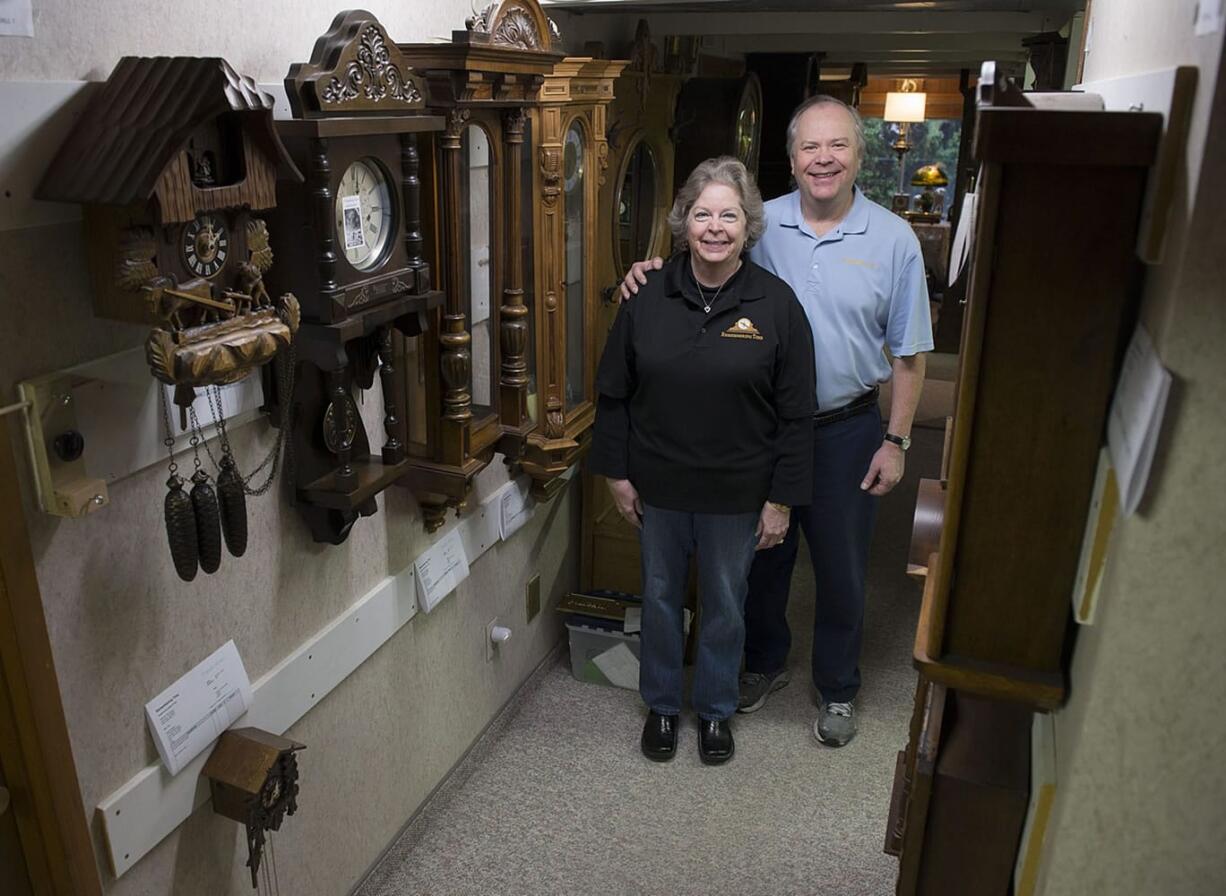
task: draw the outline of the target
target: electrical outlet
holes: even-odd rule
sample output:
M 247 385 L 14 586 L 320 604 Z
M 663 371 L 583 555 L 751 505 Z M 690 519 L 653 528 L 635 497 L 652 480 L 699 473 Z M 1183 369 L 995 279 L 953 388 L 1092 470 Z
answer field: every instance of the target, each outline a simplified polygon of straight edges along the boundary
M 526 621 L 531 622 L 540 611 L 541 607 L 540 584 L 540 574 L 535 574 L 529 580 L 526 587 Z

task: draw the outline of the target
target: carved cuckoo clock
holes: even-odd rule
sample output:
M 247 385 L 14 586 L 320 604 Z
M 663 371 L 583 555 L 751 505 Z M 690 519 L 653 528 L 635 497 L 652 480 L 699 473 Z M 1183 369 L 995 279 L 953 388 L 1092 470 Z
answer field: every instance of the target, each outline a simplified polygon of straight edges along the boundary
M 259 874 L 267 840 L 271 832 L 279 831 L 285 817 L 294 815 L 298 808 L 299 776 L 296 753 L 305 749 L 305 745 L 257 728 L 247 727 L 223 732 L 201 773 L 208 779 L 214 812 L 242 824 L 247 832 L 248 860 L 253 886 L 258 888 Z
M 275 250 L 288 262 L 278 267 L 277 282 L 302 297 L 303 327 L 297 346 L 298 369 L 291 441 L 297 505 L 317 542 L 341 543 L 358 517 L 376 512 L 375 496 L 406 471 L 404 394 L 394 363 L 392 333 L 418 336 L 428 328 L 428 311 L 442 303 L 442 293 L 431 290 L 430 266 L 423 255 L 419 136 L 441 129 L 443 118 L 427 114 L 423 86 L 377 20 L 368 12 L 357 10 L 340 13 L 315 44 L 310 62 L 293 65 L 284 81 L 295 119 L 277 121 L 277 129 L 293 159 L 308 173 L 305 185 L 286 178 L 279 183 Z M 380 452 L 373 454 L 354 397 L 354 388 L 370 389 L 377 369 L 383 391 L 385 440 Z
M 154 325 L 146 350 L 154 376 L 175 386 L 179 406 L 190 406 L 193 388 L 237 381 L 289 343 L 298 322 L 298 305 L 292 294 L 273 299 L 262 281 L 272 265 L 269 228 L 259 212 L 275 207 L 278 170 L 290 179 L 302 179 L 272 127 L 272 99 L 218 58 L 123 58 L 92 101 L 53 161 L 36 195 L 42 199 L 83 203 L 96 312 L 103 317 Z
M 592 420 L 590 340 L 596 320 L 593 256 L 597 188 L 606 162 L 604 111 L 612 96 L 612 82 L 626 62 L 566 57 L 557 49 L 558 31 L 535 0 L 502 0 L 472 17 L 450 43 L 402 45 L 402 50 L 428 83 L 431 107 L 447 116 L 447 129 L 430 170 L 437 179 L 439 230 L 445 237 L 432 245 L 445 273 L 447 298 L 438 340 L 407 346 L 408 387 L 419 391 L 428 423 L 411 441 L 412 465 L 407 480 L 426 511 L 428 527 L 440 526 L 447 506 L 463 507 L 475 475 L 498 450 L 533 476 L 538 497 L 553 495 L 561 474 L 581 455 Z
M 262 494 L 275 475 L 280 438 L 256 472 L 271 465 L 268 484 L 252 488 L 231 454 L 218 387 L 239 380 L 289 347 L 299 324 L 299 305 L 291 291 L 273 298 L 263 279 L 274 263 L 267 212 L 277 204 L 277 179 L 302 180 L 272 126 L 273 99 L 219 58 L 124 58 L 92 97 L 85 112 L 57 154 L 36 194 L 41 199 L 83 203 L 95 309 L 100 316 L 154 325 L 144 348 L 154 377 L 173 387 L 182 429 L 191 421 L 196 469 L 189 498 L 171 452 L 165 519 L 171 552 L 179 577 L 190 582 L 199 568 L 210 574 L 220 565 L 222 538 L 234 557 L 247 548 L 246 496 Z M 220 460 L 215 491 L 201 462 L 202 432 L 193 404 L 196 389 L 205 389 L 219 429 Z M 166 443 L 173 446 L 169 409 L 163 395 Z

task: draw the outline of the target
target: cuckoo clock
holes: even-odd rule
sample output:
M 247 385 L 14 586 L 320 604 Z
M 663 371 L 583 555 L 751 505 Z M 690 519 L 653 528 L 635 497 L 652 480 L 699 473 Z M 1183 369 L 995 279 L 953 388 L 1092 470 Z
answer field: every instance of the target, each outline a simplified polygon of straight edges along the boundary
M 414 413 L 410 418 L 410 473 L 401 481 L 414 491 L 430 531 L 441 526 L 448 507 L 464 507 L 475 476 L 499 449 L 511 460 L 519 459 L 534 423 L 528 407 L 533 326 L 533 121 L 527 110 L 536 103 L 546 74 L 564 56 L 554 48 L 555 28 L 535 3 L 494 4 L 468 21 L 466 30 L 454 32 L 450 43 L 402 45 L 401 49 L 428 83 L 430 108 L 446 116 L 447 129 L 431 153 L 426 188 L 435 216 L 428 250 L 445 279 L 447 298 L 437 338 L 404 340 L 404 378 Z
M 428 311 L 442 303 L 442 293 L 431 290 L 430 266 L 423 255 L 419 136 L 442 128 L 442 118 L 426 114 L 423 86 L 374 16 L 361 10 L 340 13 L 316 43 L 309 63 L 292 65 L 285 83 L 294 119 L 277 121 L 277 129 L 293 159 L 308 173 L 305 185 L 285 178 L 278 183 L 277 252 L 287 262 L 278 267 L 278 281 L 301 297 L 304 323 L 297 349 L 298 370 L 290 444 L 297 502 L 316 542 L 341 543 L 358 517 L 376 512 L 375 496 L 406 471 L 404 392 L 393 359 L 393 332 L 416 337 L 428 328 Z M 370 389 L 377 369 L 383 390 L 385 438 L 380 453 L 373 454 L 354 398 L 354 389 Z
M 183 429 L 191 417 L 197 466 L 189 499 L 172 454 L 164 515 L 172 554 L 179 577 L 191 581 L 199 568 L 210 574 L 220 565 L 222 534 L 233 556 L 242 555 L 247 544 L 245 496 L 261 494 L 268 485 L 252 488 L 238 470 L 220 412 L 219 386 L 238 381 L 288 347 L 299 325 L 299 305 L 291 291 L 271 294 L 264 281 L 273 263 L 268 212 L 277 205 L 277 177 L 297 183 L 302 178 L 272 126 L 273 99 L 219 58 L 126 58 L 92 97 L 85 112 L 54 159 L 37 193 L 38 198 L 83 203 L 95 309 L 100 316 L 154 325 L 145 345 L 152 375 L 173 387 Z M 215 491 L 200 461 L 201 429 L 192 406 L 196 388 L 207 391 L 219 429 L 221 454 Z M 163 401 L 167 444 L 173 444 L 167 403 Z M 267 461 L 251 468 L 263 470 L 281 448 L 279 439 Z
M 654 45 L 645 21 L 640 21 L 630 55 L 631 61 L 614 84 L 614 98 L 608 109 L 608 176 L 600 187 L 597 211 L 596 276 L 604 301 L 599 305 L 592 357 L 599 358 L 617 311 L 620 295 L 617 285 L 633 262 L 669 253 L 671 237 L 666 218 L 676 192 L 673 180 L 673 147 L 670 131 L 682 76 L 666 70 L 666 57 Z M 585 584 L 639 594 L 638 533 L 617 513 L 605 484 L 588 475 L 584 480 L 584 538 L 592 548 L 583 552 L 585 563 L 581 574 Z
M 296 814 L 299 789 L 296 752 L 305 749 L 304 745 L 253 727 L 229 730 L 222 734 L 202 771 L 209 784 L 214 812 L 245 826 L 248 846 L 248 866 L 251 872 L 253 887 L 258 887 L 258 875 L 268 834 L 279 830 L 286 816 Z
M 677 182 L 682 184 L 698 163 L 713 156 L 731 155 L 743 162 L 751 174 L 757 174 L 762 124 L 762 90 L 757 76 L 751 73 L 739 78 L 704 77 L 691 79 L 683 86 L 677 102 L 675 130 Z
M 262 281 L 272 264 L 269 228 L 259 213 L 276 206 L 276 176 L 302 179 L 272 127 L 272 99 L 218 58 L 125 57 L 96 94 L 50 166 L 36 195 L 42 199 L 83 203 L 95 307 L 99 316 L 154 325 L 146 350 L 154 376 L 176 387 L 176 399 L 182 408 L 191 404 L 193 388 L 237 381 L 289 343 L 298 322 L 298 306 L 292 294 L 273 299 Z

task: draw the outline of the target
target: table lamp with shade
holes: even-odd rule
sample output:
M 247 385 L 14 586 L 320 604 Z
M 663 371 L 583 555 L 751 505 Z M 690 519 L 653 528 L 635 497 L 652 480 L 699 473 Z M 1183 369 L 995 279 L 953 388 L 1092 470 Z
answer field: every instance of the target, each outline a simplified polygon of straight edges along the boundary
M 919 210 L 923 213 L 941 215 L 943 211 L 943 196 L 936 192 L 934 188 L 945 187 L 950 183 L 944 171 L 936 163 L 923 166 L 916 170 L 911 180 L 911 185 L 923 187 L 923 192 L 919 198 Z
M 885 121 L 898 124 L 900 134 L 892 147 L 899 157 L 899 177 L 898 190 L 893 199 L 892 210 L 901 213 L 906 211 L 909 205 L 909 196 L 906 191 L 904 157 L 911 147 L 908 138 L 908 131 L 911 123 L 924 121 L 926 94 L 918 91 L 916 82 L 911 79 L 904 79 L 900 91 L 891 91 L 887 93 L 883 117 Z

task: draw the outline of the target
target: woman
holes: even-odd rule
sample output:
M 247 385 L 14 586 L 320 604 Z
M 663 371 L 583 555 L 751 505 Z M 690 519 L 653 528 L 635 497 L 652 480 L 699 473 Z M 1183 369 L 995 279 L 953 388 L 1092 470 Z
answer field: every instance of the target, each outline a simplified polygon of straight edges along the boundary
M 754 551 L 779 544 L 788 529 L 790 505 L 807 500 L 811 487 L 812 417 L 815 408 L 813 346 L 808 320 L 789 286 L 747 259 L 746 249 L 763 233 L 762 198 L 742 163 L 728 156 L 701 162 L 679 192 L 668 219 L 678 251 L 619 312 L 597 371 L 598 406 L 590 470 L 606 477 L 618 511 L 641 532 L 643 575 L 640 693 L 650 711 L 639 743 L 647 758 L 663 762 L 675 755 L 677 726 L 682 701 L 683 605 L 690 555 L 696 553 L 702 615 L 690 704 L 699 717 L 699 755 L 707 765 L 728 761 L 735 749 L 729 721 L 737 706 L 747 578 Z

